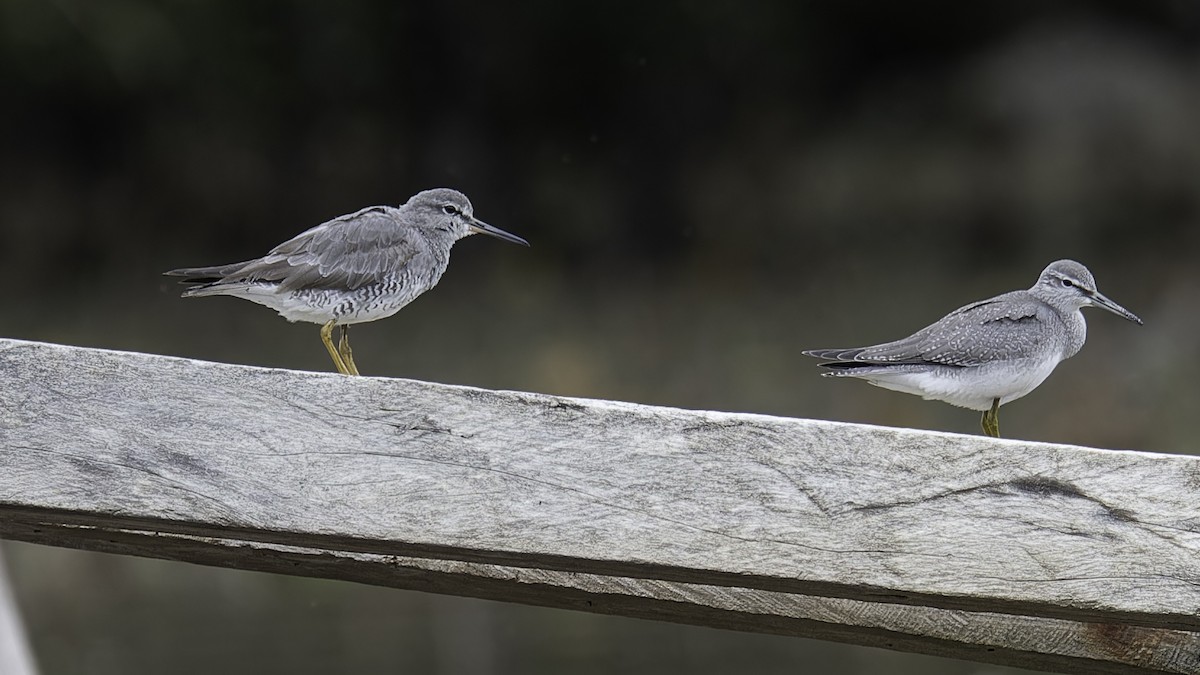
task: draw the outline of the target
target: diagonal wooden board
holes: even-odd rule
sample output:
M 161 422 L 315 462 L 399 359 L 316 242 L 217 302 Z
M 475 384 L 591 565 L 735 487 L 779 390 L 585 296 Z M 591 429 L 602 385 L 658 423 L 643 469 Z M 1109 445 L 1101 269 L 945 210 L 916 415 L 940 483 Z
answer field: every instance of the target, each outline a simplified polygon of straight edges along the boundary
M 1194 498 L 1200 479 L 1200 460 L 1189 457 L 1111 451 L 752 415 L 692 411 L 373 378 L 358 378 L 222 365 L 173 358 L 0 340 L 0 517 L 8 537 L 27 526 L 159 532 L 325 550 L 740 589 L 933 608 L 1191 631 L 1200 627 L 1200 511 Z
M 0 673 L 7 675 L 36 675 L 36 668 L 16 600 L 10 588 L 10 583 L 3 556 L 0 554 Z
M 1200 671 L 1200 633 L 1131 626 L 974 612 L 810 596 L 721 586 L 710 586 L 442 560 L 309 549 L 246 541 L 100 528 L 10 525 L 0 521 L 0 534 L 27 541 L 113 553 L 154 557 L 249 570 L 337 579 L 382 586 L 752 632 L 797 636 L 1056 672 L 1095 675 L 1125 675 L 1155 673 L 1191 674 Z

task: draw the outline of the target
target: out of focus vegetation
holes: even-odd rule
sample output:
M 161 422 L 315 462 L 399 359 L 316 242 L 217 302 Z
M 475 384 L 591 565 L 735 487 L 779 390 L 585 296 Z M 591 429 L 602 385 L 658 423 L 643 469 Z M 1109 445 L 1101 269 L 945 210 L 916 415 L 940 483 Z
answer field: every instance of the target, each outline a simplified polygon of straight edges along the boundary
M 330 369 L 315 326 L 288 324 L 265 308 L 230 299 L 181 300 L 163 269 L 246 259 L 325 219 L 375 203 L 398 203 L 422 188 L 449 185 L 469 194 L 481 218 L 529 238 L 531 250 L 477 238 L 460 244 L 442 284 L 396 317 L 356 331 L 356 355 L 364 373 L 662 404 L 977 432 L 977 414 L 851 382 L 823 380 L 799 349 L 860 344 L 900 337 L 968 301 L 1032 284 L 1046 262 L 1068 256 L 1090 265 L 1104 292 L 1146 319 L 1142 329 L 1092 310 L 1088 345 L 1034 393 L 1004 409 L 1005 436 L 1180 453 L 1194 451 L 1200 326 L 1200 4 L 1189 2 L 867 2 L 475 3 L 0 0 L 0 125 L 0 268 L 6 281 L 0 301 L 5 336 L 293 368 Z M 14 545 L 6 551 L 45 673 L 356 672 L 788 672 L 999 673 L 999 669 L 800 640 L 755 636 Z

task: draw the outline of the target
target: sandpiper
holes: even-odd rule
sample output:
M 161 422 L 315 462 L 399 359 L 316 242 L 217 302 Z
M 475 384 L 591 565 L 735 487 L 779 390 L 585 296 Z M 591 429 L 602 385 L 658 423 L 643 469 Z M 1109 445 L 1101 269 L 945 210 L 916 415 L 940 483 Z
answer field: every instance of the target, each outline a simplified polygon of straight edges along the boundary
M 419 192 L 400 207 L 374 206 L 324 222 L 273 248 L 266 256 L 244 262 L 207 267 L 177 269 L 164 273 L 194 285 L 183 293 L 183 297 L 226 295 L 242 298 L 272 308 L 289 321 L 304 321 L 321 325 L 320 336 L 340 374 L 359 375 L 348 340 L 348 325 L 389 317 L 438 283 L 448 264 L 451 248 L 457 240 L 479 232 L 528 247 L 528 241 L 474 218 L 472 203 L 459 191 L 443 188 Z M 341 338 L 336 348 L 332 342 L 333 327 L 341 326 Z
M 1002 405 L 1026 395 L 1042 383 L 1060 362 L 1076 354 L 1086 341 L 1086 324 L 1080 308 L 1097 305 L 1141 326 L 1142 320 L 1098 291 L 1092 274 L 1084 265 L 1068 259 L 1050 263 L 1030 289 L 1010 292 L 960 308 L 906 338 L 870 347 L 808 350 L 802 353 L 830 361 L 820 365 L 831 370 L 826 376 L 860 378 L 881 387 L 984 412 L 981 424 L 986 435 L 999 437 L 998 409 Z

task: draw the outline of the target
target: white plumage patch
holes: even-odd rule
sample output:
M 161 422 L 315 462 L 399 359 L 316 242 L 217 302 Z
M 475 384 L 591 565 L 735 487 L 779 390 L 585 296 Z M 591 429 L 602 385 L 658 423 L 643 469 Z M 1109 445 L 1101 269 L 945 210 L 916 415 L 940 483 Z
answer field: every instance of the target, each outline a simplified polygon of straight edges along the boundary
M 999 397 L 1001 405 L 1025 396 L 1042 383 L 1053 371 L 1060 361 L 1056 354 L 1053 358 L 1015 360 L 965 368 L 930 365 L 864 367 L 830 374 L 841 377 L 857 377 L 879 387 L 920 396 L 925 399 L 942 401 L 957 406 L 980 411 L 989 409 L 994 399 Z

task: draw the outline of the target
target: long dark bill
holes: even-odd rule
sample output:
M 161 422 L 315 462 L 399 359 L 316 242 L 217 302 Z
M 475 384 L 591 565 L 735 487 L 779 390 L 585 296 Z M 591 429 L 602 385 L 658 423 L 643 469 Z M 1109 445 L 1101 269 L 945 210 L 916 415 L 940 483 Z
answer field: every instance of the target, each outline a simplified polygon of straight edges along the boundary
M 529 242 L 522 238 L 474 218 L 472 218 L 472 222 L 468 225 L 472 231 L 489 235 L 505 241 L 529 247 Z
M 1096 292 L 1090 296 L 1094 304 L 1128 320 L 1143 326 L 1143 321 L 1137 316 L 1131 312 L 1108 298 L 1101 293 Z

